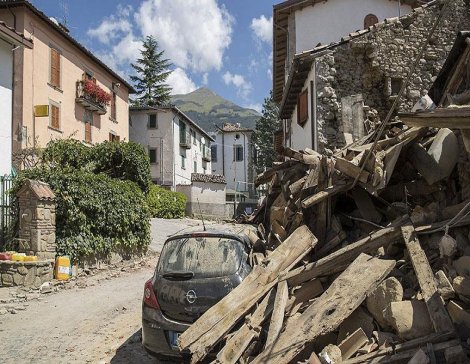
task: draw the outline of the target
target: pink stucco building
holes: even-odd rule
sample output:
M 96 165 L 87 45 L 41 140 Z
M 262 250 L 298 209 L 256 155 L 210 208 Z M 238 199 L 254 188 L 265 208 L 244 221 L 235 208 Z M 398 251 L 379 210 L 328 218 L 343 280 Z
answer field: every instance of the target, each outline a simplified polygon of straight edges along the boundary
M 26 0 L 0 0 L 0 20 L 33 41 L 33 48 L 20 46 L 13 50 L 13 96 L 12 139 L 13 153 L 32 147 L 44 147 L 50 140 L 60 138 L 72 138 L 92 144 L 108 140 L 127 140 L 129 135 L 128 121 L 129 117 L 128 105 L 129 93 L 134 91 L 131 85 L 79 43 L 71 36 L 66 28 L 54 19 L 47 16 Z

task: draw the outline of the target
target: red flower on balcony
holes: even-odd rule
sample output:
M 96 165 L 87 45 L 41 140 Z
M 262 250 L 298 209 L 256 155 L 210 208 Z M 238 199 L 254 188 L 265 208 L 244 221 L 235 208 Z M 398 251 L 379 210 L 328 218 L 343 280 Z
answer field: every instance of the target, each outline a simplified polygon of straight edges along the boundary
M 95 101 L 100 104 L 109 105 L 110 102 L 112 97 L 110 93 L 108 93 L 98 85 L 92 81 L 90 80 L 85 80 L 83 87 L 83 92 Z

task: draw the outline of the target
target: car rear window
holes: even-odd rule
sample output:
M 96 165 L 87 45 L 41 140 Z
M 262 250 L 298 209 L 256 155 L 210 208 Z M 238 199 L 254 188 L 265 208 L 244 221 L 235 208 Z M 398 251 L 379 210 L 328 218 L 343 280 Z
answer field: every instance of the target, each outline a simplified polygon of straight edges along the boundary
M 194 273 L 194 277 L 209 278 L 231 275 L 237 272 L 244 256 L 244 248 L 242 243 L 233 239 L 214 237 L 193 237 L 171 240 L 166 243 L 162 250 L 157 268 L 157 272 L 162 274 L 169 273 L 177 273 L 190 272 Z

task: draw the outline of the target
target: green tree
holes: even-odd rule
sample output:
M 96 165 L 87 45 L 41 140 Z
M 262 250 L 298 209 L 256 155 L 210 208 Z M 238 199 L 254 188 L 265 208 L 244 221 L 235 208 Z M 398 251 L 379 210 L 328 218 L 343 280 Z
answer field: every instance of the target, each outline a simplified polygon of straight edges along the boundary
M 258 150 L 258 160 L 256 164 L 257 173 L 261 173 L 267 168 L 272 167 L 273 163 L 275 160 L 276 154 L 274 150 L 273 139 L 273 133 L 281 127 L 281 123 L 279 117 L 279 108 L 273 99 L 272 91 L 271 90 L 269 97 L 265 98 L 263 106 L 262 115 L 257 121 L 256 123 L 254 135 L 254 141 Z
M 134 83 L 135 88 L 137 92 L 137 96 L 133 103 L 134 105 L 157 106 L 167 104 L 170 100 L 171 87 L 165 82 L 171 72 L 170 68 L 172 65 L 169 60 L 163 58 L 164 51 L 160 51 L 157 40 L 152 36 L 147 36 L 143 42 L 143 47 L 140 51 L 141 57 L 137 59 L 136 64 L 130 64 L 137 74 L 129 77 Z

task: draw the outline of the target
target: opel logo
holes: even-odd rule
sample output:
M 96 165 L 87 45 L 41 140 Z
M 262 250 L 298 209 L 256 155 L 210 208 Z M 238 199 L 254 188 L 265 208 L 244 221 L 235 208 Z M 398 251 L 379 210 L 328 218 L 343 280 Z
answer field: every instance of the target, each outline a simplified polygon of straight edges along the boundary
M 186 300 L 191 304 L 195 302 L 197 298 L 197 296 L 194 290 L 191 290 L 186 293 Z

